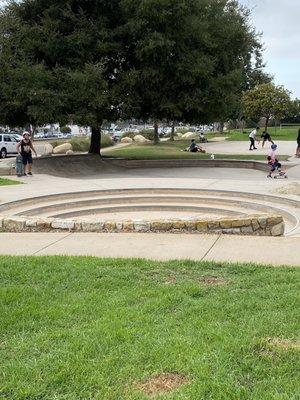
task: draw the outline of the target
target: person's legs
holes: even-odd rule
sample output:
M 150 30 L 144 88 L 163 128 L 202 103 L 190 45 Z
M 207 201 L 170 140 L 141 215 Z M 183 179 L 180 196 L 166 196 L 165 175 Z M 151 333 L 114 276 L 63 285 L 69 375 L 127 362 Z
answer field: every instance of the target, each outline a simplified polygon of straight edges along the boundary
M 250 146 L 249 150 L 253 150 L 254 146 L 255 148 L 255 143 L 253 138 L 250 138 Z
M 262 148 L 264 148 L 265 143 L 265 141 L 266 143 L 265 138 L 262 143 Z
M 32 163 L 28 163 L 27 166 L 27 174 L 32 174 L 32 171 L 31 173 L 32 169 Z
M 33 163 L 32 159 L 32 155 L 30 154 L 28 154 L 28 158 L 27 169 L 27 173 L 28 175 L 32 175 L 32 161 Z
M 24 174 L 25 175 L 27 175 L 27 162 L 28 164 L 27 155 L 25 154 L 23 155 L 22 156 L 23 160 Z
M 268 177 L 272 178 L 272 173 L 276 170 L 274 169 L 276 168 L 272 167 L 268 175 Z

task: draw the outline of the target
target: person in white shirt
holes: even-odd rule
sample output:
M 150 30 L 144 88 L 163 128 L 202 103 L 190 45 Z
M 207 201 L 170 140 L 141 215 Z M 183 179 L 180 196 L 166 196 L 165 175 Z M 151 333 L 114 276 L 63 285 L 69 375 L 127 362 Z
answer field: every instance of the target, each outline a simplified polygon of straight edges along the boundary
M 250 147 L 249 149 L 250 151 L 258 149 L 255 146 L 256 137 L 260 129 L 258 126 L 257 128 L 252 131 L 249 136 L 250 142 Z

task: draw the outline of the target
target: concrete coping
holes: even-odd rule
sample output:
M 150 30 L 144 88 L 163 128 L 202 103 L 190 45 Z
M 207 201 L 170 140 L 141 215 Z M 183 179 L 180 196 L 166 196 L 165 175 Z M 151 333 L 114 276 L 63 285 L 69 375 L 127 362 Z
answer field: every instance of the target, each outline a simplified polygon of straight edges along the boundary
M 272 215 L 254 215 L 250 217 L 242 217 L 207 219 L 175 219 L 143 220 L 104 221 L 96 219 L 92 220 L 83 218 L 74 220 L 70 219 L 40 218 L 13 216 L 0 216 L 0 232 L 60 232 L 64 231 L 73 232 L 124 233 L 171 233 L 216 234 L 247 235 L 266 236 L 280 236 L 284 235 L 285 227 L 284 221 L 282 216 Z

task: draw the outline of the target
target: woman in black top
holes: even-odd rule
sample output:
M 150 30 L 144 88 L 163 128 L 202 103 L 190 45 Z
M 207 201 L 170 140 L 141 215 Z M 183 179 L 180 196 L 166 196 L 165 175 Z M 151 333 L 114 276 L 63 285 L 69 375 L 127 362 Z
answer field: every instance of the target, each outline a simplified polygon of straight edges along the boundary
M 18 143 L 17 148 L 18 153 L 22 156 L 24 168 L 25 168 L 25 175 L 28 176 L 32 176 L 32 171 L 31 173 L 32 165 L 32 150 L 37 158 L 37 154 L 30 139 L 29 133 L 24 131 L 23 135 L 23 139 Z
M 262 135 L 261 136 L 262 140 L 263 139 L 262 147 L 263 149 L 266 141 L 273 143 L 271 144 L 275 144 L 274 143 L 269 133 L 265 131 L 264 131 Z
M 297 144 L 296 157 L 300 158 L 300 128 L 298 131 Z

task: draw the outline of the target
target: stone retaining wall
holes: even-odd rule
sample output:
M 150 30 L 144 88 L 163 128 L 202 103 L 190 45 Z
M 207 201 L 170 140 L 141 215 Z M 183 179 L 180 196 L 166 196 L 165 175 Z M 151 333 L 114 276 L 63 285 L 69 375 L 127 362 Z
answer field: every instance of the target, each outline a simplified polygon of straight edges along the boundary
M 0 217 L 0 232 L 56 232 L 67 231 L 72 232 L 125 233 L 135 232 L 150 233 L 183 233 L 206 234 L 256 235 L 261 236 L 283 236 L 285 229 L 283 217 L 279 216 L 263 215 L 244 218 L 198 219 L 143 220 L 111 221 L 89 220 L 85 219 L 75 220 L 47 218 L 34 218 L 14 216 L 12 217 Z

